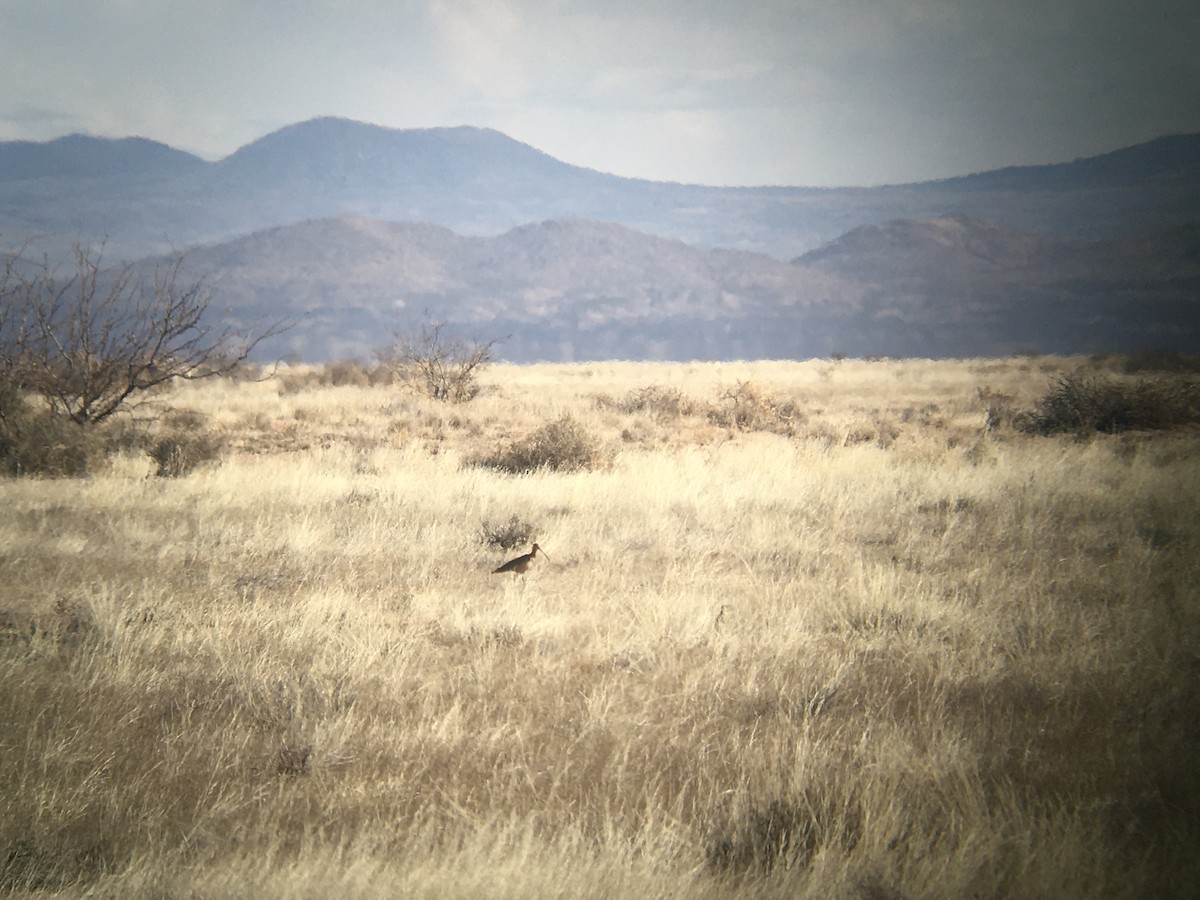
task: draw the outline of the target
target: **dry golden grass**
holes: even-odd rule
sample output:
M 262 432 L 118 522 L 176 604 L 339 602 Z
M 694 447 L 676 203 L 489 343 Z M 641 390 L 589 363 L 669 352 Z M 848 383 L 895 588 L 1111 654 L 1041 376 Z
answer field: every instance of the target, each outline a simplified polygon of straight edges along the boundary
M 1194 432 L 1068 440 L 986 428 L 988 403 L 1029 406 L 1053 375 L 1082 360 L 494 366 L 476 400 L 450 407 L 377 386 L 318 386 L 316 379 L 194 385 L 163 398 L 174 422 L 220 434 L 225 456 L 180 478 L 156 478 L 152 461 L 129 453 L 87 480 L 0 480 L 0 890 L 73 896 L 154 897 L 1184 897 L 1200 877 L 1200 774 L 1198 444 Z M 597 439 L 599 465 L 588 471 L 507 475 L 470 463 L 566 414 Z M 518 516 L 549 554 L 524 580 L 489 573 L 505 556 L 480 531 Z

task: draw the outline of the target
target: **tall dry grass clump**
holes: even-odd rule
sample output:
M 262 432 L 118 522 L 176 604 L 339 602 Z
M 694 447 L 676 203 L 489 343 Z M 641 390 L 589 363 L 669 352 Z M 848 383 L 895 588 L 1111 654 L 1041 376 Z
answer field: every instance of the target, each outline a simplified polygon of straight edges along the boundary
M 394 393 L 388 386 L 214 382 L 170 395 L 186 421 L 223 437 L 221 457 L 170 478 L 155 478 L 146 451 L 131 447 L 85 478 L 0 479 L 0 887 L 15 895 L 157 897 L 883 897 L 1188 897 L 1199 870 L 1200 629 L 1197 435 L 1189 431 L 1037 437 L 986 420 L 993 401 L 1028 410 L 1054 375 L 1075 370 L 1081 360 L 1044 360 L 493 367 L 479 396 L 456 406 Z M 711 420 L 703 405 L 668 413 L 596 402 L 658 385 L 690 398 L 716 398 L 745 381 L 795 409 L 790 430 L 742 429 Z M 607 453 L 604 466 L 502 470 L 466 464 L 478 454 L 519 442 L 565 416 Z M 549 558 L 517 582 L 489 574 L 515 545 L 536 538 Z

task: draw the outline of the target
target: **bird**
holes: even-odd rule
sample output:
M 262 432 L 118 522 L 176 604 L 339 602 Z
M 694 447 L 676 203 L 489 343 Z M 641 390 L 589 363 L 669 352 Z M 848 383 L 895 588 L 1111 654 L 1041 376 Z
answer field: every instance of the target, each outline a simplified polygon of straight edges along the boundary
M 539 551 L 545 554 L 537 543 L 533 543 L 531 552 L 520 556 L 506 562 L 497 568 L 493 570 L 493 574 L 504 573 L 511 573 L 523 575 L 527 572 Z

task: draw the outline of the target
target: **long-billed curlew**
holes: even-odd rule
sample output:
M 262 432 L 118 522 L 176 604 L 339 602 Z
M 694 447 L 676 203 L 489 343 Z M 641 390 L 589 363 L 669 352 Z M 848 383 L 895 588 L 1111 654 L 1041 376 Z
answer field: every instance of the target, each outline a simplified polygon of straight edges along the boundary
M 534 559 L 540 551 L 545 555 L 537 543 L 533 543 L 531 552 L 520 556 L 506 562 L 494 570 L 492 574 L 503 573 L 511 573 L 523 575 L 528 571 Z

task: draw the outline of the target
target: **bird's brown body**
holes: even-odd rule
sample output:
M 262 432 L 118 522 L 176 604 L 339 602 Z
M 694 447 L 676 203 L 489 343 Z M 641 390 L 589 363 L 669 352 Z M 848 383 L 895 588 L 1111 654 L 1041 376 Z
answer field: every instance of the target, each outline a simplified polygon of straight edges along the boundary
M 534 559 L 537 555 L 539 551 L 543 552 L 537 543 L 534 543 L 530 553 L 515 558 L 506 562 L 494 570 L 492 574 L 504 573 L 525 574 L 529 569 Z

